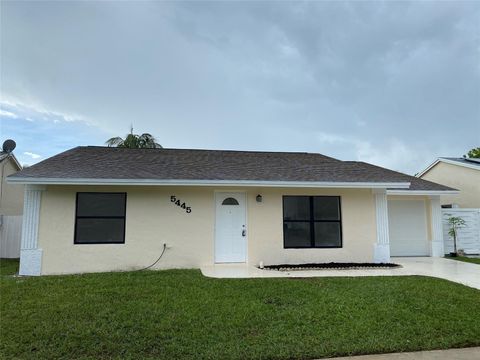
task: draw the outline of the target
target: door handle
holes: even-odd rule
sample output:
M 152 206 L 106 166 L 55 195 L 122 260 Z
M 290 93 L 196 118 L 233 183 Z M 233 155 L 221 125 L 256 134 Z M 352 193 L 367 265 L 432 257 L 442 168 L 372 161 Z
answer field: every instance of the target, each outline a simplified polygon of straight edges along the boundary
M 246 230 L 245 225 L 242 225 L 242 236 L 245 237 L 246 235 Z

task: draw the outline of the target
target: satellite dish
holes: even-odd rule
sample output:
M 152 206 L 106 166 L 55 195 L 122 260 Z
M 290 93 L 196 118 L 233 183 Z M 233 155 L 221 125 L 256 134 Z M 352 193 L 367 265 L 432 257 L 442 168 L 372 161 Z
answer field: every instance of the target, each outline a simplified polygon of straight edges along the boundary
M 15 149 L 16 145 L 15 141 L 10 139 L 7 139 L 3 144 L 2 148 L 5 153 L 10 153 Z

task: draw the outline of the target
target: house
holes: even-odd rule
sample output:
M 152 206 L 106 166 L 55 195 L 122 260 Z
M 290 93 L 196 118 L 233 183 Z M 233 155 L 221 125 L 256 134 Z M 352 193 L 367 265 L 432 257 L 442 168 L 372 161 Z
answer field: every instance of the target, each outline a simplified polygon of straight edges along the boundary
M 480 254 L 480 159 L 470 158 L 439 158 L 416 176 L 422 179 L 432 181 L 448 186 L 453 187 L 459 190 L 459 194 L 455 196 L 448 194 L 442 195 L 440 199 L 443 210 L 443 228 L 445 244 L 444 248 L 446 252 L 450 252 L 454 251 L 453 239 L 449 234 L 450 227 L 448 223 L 448 219 L 453 216 L 462 218 L 465 222 L 465 226 L 457 230 L 457 248 L 462 250 L 467 254 Z
M 23 207 L 24 185 L 7 184 L 6 180 L 7 176 L 14 174 L 22 168 L 15 156 L 11 153 L 0 151 L 0 258 L 20 258 L 20 245 Z
M 454 189 L 366 163 L 354 161 L 342 161 L 319 154 L 303 153 L 171 149 L 130 149 L 87 146 L 74 148 L 45 160 L 9 177 L 10 184 L 25 184 L 25 206 L 20 271 L 24 275 L 59 274 L 139 269 L 151 265 L 165 252 L 153 268 L 195 268 L 216 263 L 278 264 L 282 263 L 343 262 L 389 262 L 392 255 L 443 256 L 440 202 L 440 195 L 457 193 Z
M 416 176 L 422 179 L 431 181 L 458 189 L 460 191 L 458 195 L 454 196 L 448 195 L 441 196 L 441 204 L 445 207 L 476 208 L 480 208 L 480 159 L 470 158 L 441 158 L 436 160 Z

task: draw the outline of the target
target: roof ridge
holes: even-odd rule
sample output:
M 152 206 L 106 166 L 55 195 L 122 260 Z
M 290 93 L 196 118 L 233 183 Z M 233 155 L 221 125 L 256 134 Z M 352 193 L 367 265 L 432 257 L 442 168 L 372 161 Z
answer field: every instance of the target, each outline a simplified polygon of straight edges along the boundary
M 89 145 L 85 146 L 78 146 L 74 148 L 99 148 L 106 149 L 129 150 L 143 150 L 150 151 L 148 150 L 167 151 L 165 150 L 172 151 L 176 150 L 191 151 L 197 151 L 224 152 L 247 153 L 262 153 L 269 154 L 267 153 L 276 154 L 299 154 L 318 155 L 335 160 L 340 161 L 341 160 L 325 155 L 321 153 L 312 152 L 292 151 L 279 151 L 257 150 L 250 150 L 216 149 L 209 149 L 187 148 L 168 148 L 164 147 L 160 148 L 144 148 L 134 149 L 128 148 L 114 147 L 94 145 Z

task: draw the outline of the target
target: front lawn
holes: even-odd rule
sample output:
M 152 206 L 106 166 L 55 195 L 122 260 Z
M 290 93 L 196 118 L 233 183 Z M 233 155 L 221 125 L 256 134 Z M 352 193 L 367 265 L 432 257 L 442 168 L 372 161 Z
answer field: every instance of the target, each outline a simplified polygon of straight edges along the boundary
M 480 258 L 474 258 L 462 256 L 453 257 L 449 256 L 446 256 L 446 258 L 453 260 L 454 260 L 471 263 L 478 264 L 480 264 Z
M 19 259 L 10 259 L 0 258 L 0 275 L 8 275 L 18 273 Z
M 306 359 L 330 356 L 475 346 L 480 346 L 480 291 L 443 280 L 424 277 L 315 278 L 303 279 L 212 279 L 203 277 L 198 270 L 170 270 L 29 278 L 21 278 L 3 275 L 0 279 L 0 358 L 51 358 L 194 359 Z

